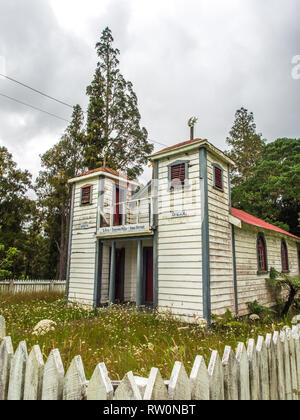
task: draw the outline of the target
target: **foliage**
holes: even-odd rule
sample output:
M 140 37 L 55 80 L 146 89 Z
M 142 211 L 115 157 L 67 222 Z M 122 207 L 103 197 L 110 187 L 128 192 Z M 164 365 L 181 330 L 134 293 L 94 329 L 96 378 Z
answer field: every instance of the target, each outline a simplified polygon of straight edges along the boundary
M 257 165 L 253 168 L 253 175 L 241 184 L 233 188 L 232 193 L 232 202 L 233 206 L 241 209 L 282 228 L 292 233 L 297 236 L 300 236 L 300 229 L 298 217 L 300 209 L 300 139 L 281 138 L 265 146 L 260 160 Z
M 229 137 L 227 137 L 226 142 L 230 147 L 230 150 L 226 154 L 235 162 L 236 167 L 232 174 L 232 178 L 231 180 L 233 186 L 238 185 L 247 180 L 252 176 L 254 168 L 258 159 L 260 158 L 263 150 L 265 140 L 261 139 L 261 134 L 256 134 L 256 126 L 254 122 L 254 118 L 253 113 L 242 107 L 242 108 L 236 111 L 234 124 L 229 133 Z
M 125 373 L 132 370 L 135 375 L 148 377 L 151 367 L 156 366 L 164 378 L 169 378 L 175 361 L 182 361 L 190 374 L 196 355 L 202 355 L 208 365 L 211 355 L 211 350 L 218 350 L 222 356 L 226 344 L 235 349 L 240 341 L 246 343 L 249 338 L 256 339 L 258 335 L 264 335 L 268 332 L 279 330 L 285 325 L 281 320 L 274 320 L 263 323 L 259 321 L 254 324 L 245 319 L 237 320 L 228 313 L 225 317 L 226 327 L 221 320 L 212 328 L 204 329 L 195 324 L 185 324 L 168 313 L 137 311 L 135 307 L 129 306 L 114 306 L 96 311 L 76 305 L 66 306 L 64 299 L 57 294 L 43 293 L 36 294 L 0 294 L 0 314 L 7 320 L 7 334 L 11 336 L 15 349 L 20 341 L 26 340 L 29 352 L 36 343 L 40 345 L 44 358 L 48 356 L 51 350 L 55 348 L 59 349 L 66 370 L 75 356 L 81 354 L 88 379 L 99 362 L 104 362 L 112 379 L 119 380 L 123 378 Z M 36 337 L 32 332 L 35 325 L 43 319 L 50 319 L 57 323 L 56 329 L 43 336 Z M 290 325 L 289 319 L 286 325 Z
M 6 250 L 4 245 L 0 243 L 0 280 L 9 279 L 12 277 L 13 267 L 17 258 L 20 254 L 20 252 L 17 248 L 13 247 L 11 247 Z
M 287 315 L 290 309 L 294 304 L 297 295 L 300 290 L 300 275 L 296 276 L 289 276 L 283 273 L 280 273 L 273 271 L 271 276 L 266 281 L 268 285 L 272 287 L 281 289 L 285 289 L 288 293 L 287 299 L 283 308 L 281 312 L 281 316 Z
M 261 316 L 272 313 L 276 313 L 276 311 L 271 308 L 262 305 L 256 300 L 252 301 L 254 302 L 248 302 L 246 303 L 248 308 L 251 313 L 251 314 L 255 314 Z
M 36 191 L 38 199 L 38 205 L 40 209 L 44 233 L 48 239 L 49 245 L 49 250 L 48 254 L 49 258 L 59 262 L 56 277 L 60 279 L 66 279 L 66 271 L 67 249 L 71 200 L 71 185 L 67 183 L 69 179 L 74 177 L 84 170 L 83 158 L 84 130 L 84 120 L 83 113 L 80 106 L 76 105 L 73 111 L 72 120 L 65 132 L 60 141 L 49 150 L 41 156 L 42 164 L 44 170 L 40 171 L 39 176 L 36 182 Z M 54 264 L 55 269 L 57 264 Z
M 106 28 L 102 33 L 100 40 L 96 45 L 98 58 L 98 62 L 93 81 L 87 88 L 87 94 L 89 98 L 87 125 L 87 134 L 84 152 L 86 165 L 91 169 L 102 166 L 107 166 L 113 169 L 125 172 L 130 176 L 135 177 L 141 173 L 143 167 L 147 162 L 147 156 L 152 152 L 153 147 L 147 140 L 148 135 L 146 129 L 139 126 L 141 117 L 138 108 L 138 101 L 131 82 L 125 81 L 118 68 L 119 62 L 118 57 L 120 53 L 118 49 L 113 48 L 113 37 L 110 29 Z

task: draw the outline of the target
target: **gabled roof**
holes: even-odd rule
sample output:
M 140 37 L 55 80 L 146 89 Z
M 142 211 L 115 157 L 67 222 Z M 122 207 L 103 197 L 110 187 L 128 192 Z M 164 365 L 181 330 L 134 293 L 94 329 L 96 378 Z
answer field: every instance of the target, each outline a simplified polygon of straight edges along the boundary
M 300 238 L 278 227 L 264 221 L 241 210 L 236 209 L 232 207 L 232 215 L 240 220 L 245 223 L 251 225 L 274 231 L 280 233 L 287 235 L 300 240 Z
M 100 172 L 105 172 L 115 176 L 124 178 L 130 180 L 131 180 L 131 178 L 117 171 L 107 167 L 101 167 L 91 170 L 87 171 L 76 176 L 76 178 L 81 177 L 95 173 Z
M 207 149 L 212 153 L 218 157 L 232 166 L 235 166 L 235 163 L 219 149 L 212 144 L 206 139 L 201 139 L 197 138 L 192 140 L 185 141 L 163 149 L 153 154 L 149 158 L 152 160 L 160 159 L 183 152 L 188 152 L 198 148 L 203 147 Z

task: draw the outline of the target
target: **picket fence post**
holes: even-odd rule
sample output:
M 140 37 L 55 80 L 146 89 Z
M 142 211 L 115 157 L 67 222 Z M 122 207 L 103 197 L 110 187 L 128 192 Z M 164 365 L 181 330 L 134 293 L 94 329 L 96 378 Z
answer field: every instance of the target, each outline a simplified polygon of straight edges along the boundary
M 291 328 L 285 327 L 280 333 L 276 331 L 263 337 L 259 336 L 256 343 L 254 339 L 249 339 L 246 347 L 244 343 L 239 343 L 235 353 L 229 345 L 225 347 L 222 362 L 217 351 L 212 351 L 208 369 L 202 356 L 196 358 L 189 378 L 182 362 L 175 362 L 169 381 L 164 381 L 159 370 L 153 367 L 148 378 L 135 377 L 132 372 L 128 372 L 118 386 L 112 382 L 104 363 L 98 363 L 89 382 L 86 378 L 81 356 L 75 356 L 65 374 L 60 354 L 57 349 L 51 351 L 45 364 L 39 345 L 33 346 L 28 357 L 26 341 L 20 342 L 14 354 L 11 337 L 4 337 L 0 342 L 0 400 L 139 400 L 259 400 L 298 400 L 300 385 L 300 324 Z

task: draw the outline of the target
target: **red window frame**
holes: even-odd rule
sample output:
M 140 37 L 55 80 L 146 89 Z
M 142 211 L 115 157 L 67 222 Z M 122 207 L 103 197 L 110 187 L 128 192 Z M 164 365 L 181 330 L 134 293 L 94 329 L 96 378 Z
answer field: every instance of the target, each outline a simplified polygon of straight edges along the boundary
M 285 241 L 286 240 L 282 240 L 281 245 L 281 250 L 282 268 L 282 272 L 287 272 L 289 271 L 289 267 L 288 252 L 287 245 Z
M 257 246 L 258 266 L 258 271 L 261 272 L 267 272 L 268 270 L 267 261 L 267 257 L 266 244 L 264 236 L 261 234 L 259 234 L 257 240 Z
M 81 188 L 81 205 L 86 205 L 91 203 L 91 192 L 92 186 L 90 185 L 88 185 Z

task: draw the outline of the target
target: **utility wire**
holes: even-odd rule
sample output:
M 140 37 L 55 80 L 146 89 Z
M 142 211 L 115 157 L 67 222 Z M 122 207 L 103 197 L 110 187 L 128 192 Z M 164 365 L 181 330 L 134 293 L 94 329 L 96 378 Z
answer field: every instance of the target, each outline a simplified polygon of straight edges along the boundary
M 0 96 L 18 103 L 31 108 L 35 110 L 37 110 L 44 113 L 56 118 L 67 122 L 70 123 L 70 121 L 66 119 L 51 113 L 47 111 L 41 109 L 37 107 L 33 106 L 29 104 L 16 99 L 1 93 L 0 92 Z
M 73 109 L 73 106 L 69 104 L 51 96 L 40 91 L 32 87 L 17 80 L 5 75 L 0 73 L 0 77 L 1 76 L 11 81 L 20 85 L 37 93 L 41 95 L 57 102 Z

